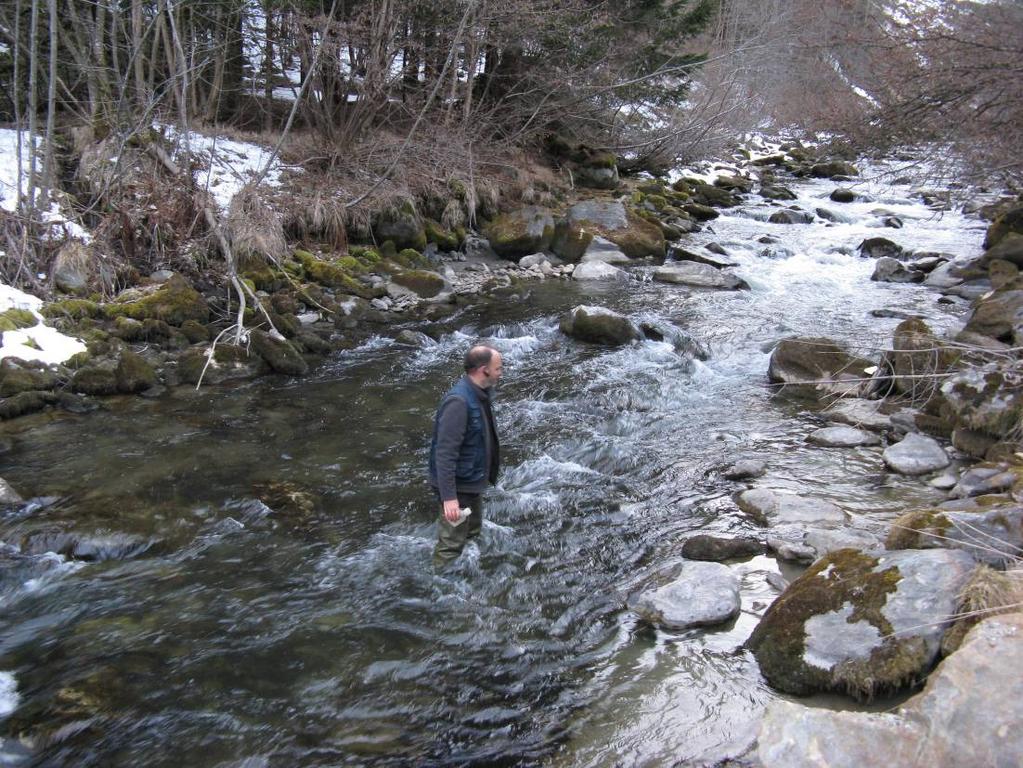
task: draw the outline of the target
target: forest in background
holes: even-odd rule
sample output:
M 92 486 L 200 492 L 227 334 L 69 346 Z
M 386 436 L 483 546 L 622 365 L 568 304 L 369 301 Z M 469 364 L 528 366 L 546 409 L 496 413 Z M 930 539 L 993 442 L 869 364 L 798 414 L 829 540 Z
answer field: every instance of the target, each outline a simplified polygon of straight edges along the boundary
M 956 158 L 958 172 L 1012 184 L 1023 168 L 1023 37 L 1023 4 L 1009 0 L 962 2 L 886 0 L 633 0 L 612 3 L 593 0 L 317 0 L 10 0 L 0 10 L 0 120 L 39 138 L 38 149 L 18 158 L 19 174 L 27 179 L 15 209 L 3 215 L 4 280 L 29 287 L 55 253 L 42 218 L 54 203 L 69 211 L 123 259 L 166 263 L 168 249 L 205 229 L 213 251 L 229 257 L 231 236 L 220 233 L 217 212 L 193 190 L 156 182 L 160 174 L 179 181 L 193 162 L 187 142 L 191 131 L 226 131 L 260 140 L 306 174 L 292 204 L 316 220 L 290 229 L 342 245 L 373 213 L 399 200 L 470 194 L 469 221 L 485 197 L 540 201 L 565 158 L 614 162 L 619 171 L 661 173 L 681 162 L 711 155 L 749 131 L 791 129 L 837 136 L 858 151 L 927 142 L 943 147 L 942 158 Z M 125 160 L 141 147 L 154 164 L 143 169 Z M 244 213 L 258 218 L 261 203 L 254 201 Z M 177 141 L 168 147 L 168 125 Z

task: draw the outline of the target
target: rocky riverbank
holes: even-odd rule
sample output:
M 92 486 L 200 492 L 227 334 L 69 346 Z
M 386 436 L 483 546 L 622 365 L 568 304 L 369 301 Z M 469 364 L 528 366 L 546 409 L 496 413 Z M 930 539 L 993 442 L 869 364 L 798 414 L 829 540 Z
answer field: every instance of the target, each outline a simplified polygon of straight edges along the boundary
M 943 490 L 949 498 L 933 508 L 907 508 L 895 524 L 867 518 L 805 492 L 774 487 L 763 463 L 743 461 L 719 470 L 743 513 L 761 525 L 760 536 L 747 538 L 691 537 L 682 550 L 688 561 L 725 560 L 766 552 L 806 569 L 768 608 L 748 644 L 768 682 L 793 695 L 827 691 L 864 697 L 914 689 L 930 674 L 929 690 L 950 690 L 945 668 L 969 669 L 956 647 L 977 616 L 950 622 L 948 616 L 1009 603 L 1016 585 L 1012 566 L 1020 550 L 1018 431 L 1019 263 L 1017 214 L 1011 208 L 993 223 L 984 255 L 966 260 L 912 251 L 887 239 L 865 238 L 858 253 L 877 262 L 876 279 L 910 283 L 897 291 L 939 291 L 945 301 L 974 302 L 965 326 L 950 336 L 935 332 L 917 317 L 905 317 L 880 356 L 849 348 L 845 339 L 801 335 L 773 345 L 767 382 L 780 399 L 798 399 L 821 418 L 806 440 L 822 451 L 874 450 L 879 473 L 891 471 Z M 299 376 L 329 353 L 371 335 L 388 335 L 408 345 L 427 345 L 450 328 L 443 320 L 471 302 L 524 300 L 533 279 L 600 280 L 627 290 L 639 278 L 742 297 L 746 280 L 731 271 L 727 246 L 694 246 L 682 232 L 708 226 L 713 213 L 741 201 L 767 202 L 772 223 L 787 228 L 838 220 L 845 199 L 857 199 L 850 166 L 818 170 L 839 173 L 830 208 L 798 206 L 786 199 L 788 174 L 815 174 L 813 163 L 783 153 L 733 165 L 713 180 L 629 181 L 615 191 L 578 192 L 552 206 L 523 205 L 493 216 L 478 232 L 455 237 L 460 249 L 353 246 L 342 255 L 304 249 L 243 271 L 264 309 L 249 316 L 246 346 L 215 341 L 238 309 L 196 277 L 158 271 L 106 304 L 76 297 L 50 304 L 41 313 L 90 345 L 85 355 L 57 368 L 4 362 L 5 401 L 90 409 L 110 391 L 159 397 L 165 387 L 273 372 Z M 727 566 L 689 561 L 674 582 L 641 592 L 629 605 L 642 620 L 674 630 L 725 623 L 739 611 L 740 584 Z M 677 326 L 613 312 L 590 298 L 561 317 L 560 331 L 593 344 L 627 345 L 644 338 L 671 342 L 692 358 L 705 359 L 708 351 Z M 819 733 L 819 711 L 775 705 L 767 715 L 753 762 L 788 766 Z M 839 718 L 827 727 L 854 741 L 883 728 L 910 729 L 923 741 L 933 738 L 915 719 L 930 706 L 917 699 L 895 718 Z M 963 650 L 994 643 L 986 628 L 969 636 Z M 871 215 L 880 227 L 897 229 L 897 219 L 882 209 Z M 997 730 L 989 741 L 1005 754 L 1020 754 Z M 775 258 L 783 245 L 764 235 L 763 259 Z M 35 327 L 31 314 L 6 316 L 11 323 Z M 1012 643 L 1012 621 L 991 631 Z M 843 748 L 836 762 L 857 754 Z

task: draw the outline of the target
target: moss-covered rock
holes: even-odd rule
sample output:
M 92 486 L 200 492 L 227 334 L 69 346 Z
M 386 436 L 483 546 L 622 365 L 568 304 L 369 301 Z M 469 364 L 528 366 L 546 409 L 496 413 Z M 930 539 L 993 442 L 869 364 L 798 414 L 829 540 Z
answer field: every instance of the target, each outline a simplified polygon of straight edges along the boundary
M 79 295 L 87 293 L 89 280 L 92 273 L 96 256 L 91 247 L 79 240 L 69 239 L 58 251 L 50 270 L 57 291 L 68 294 Z
M 191 344 L 207 341 L 211 338 L 209 330 L 205 325 L 193 320 L 187 320 L 181 326 L 181 332 Z
M 50 370 L 40 370 L 10 366 L 6 361 L 0 370 L 0 397 L 10 397 L 23 392 L 51 390 L 59 383 L 56 374 Z
M 333 262 L 324 261 L 319 259 L 309 252 L 298 250 L 295 254 L 296 259 L 301 263 L 308 279 L 321 285 L 364 298 L 372 298 L 378 294 L 341 266 Z
M 683 210 L 691 217 L 698 221 L 707 221 L 712 220 L 720 216 L 720 213 L 712 207 L 698 203 L 688 203 L 683 206 Z
M 997 291 L 978 300 L 965 329 L 969 333 L 976 333 L 1008 343 L 1023 343 L 1023 289 Z
M 653 257 L 664 258 L 666 251 L 666 242 L 660 227 L 644 219 L 618 202 L 608 202 L 592 200 L 578 203 L 569 210 L 567 218 L 569 224 L 579 225 L 593 234 L 603 237 L 618 246 L 621 251 L 631 258 Z
M 627 317 L 602 307 L 580 305 L 574 308 L 560 320 L 560 330 L 568 336 L 584 341 L 612 346 L 617 346 L 642 339 L 643 335 L 637 326 Z
M 566 262 L 575 263 L 579 261 L 586 252 L 594 237 L 594 233 L 578 222 L 573 222 L 563 218 L 555 225 L 555 233 L 551 243 L 551 250 Z
M 484 227 L 483 233 L 496 253 L 504 258 L 517 259 L 549 248 L 554 234 L 554 218 L 549 210 L 536 206 L 529 206 L 512 212 L 500 215 Z
M 154 288 L 150 288 L 142 292 L 124 292 L 115 301 L 105 306 L 105 314 L 111 318 L 123 316 L 142 321 L 150 319 L 162 320 L 170 325 L 179 326 L 187 320 L 194 320 L 202 323 L 209 321 L 209 308 L 205 299 L 182 276 L 175 274 L 166 282 Z
M 38 323 L 38 319 L 31 311 L 13 308 L 0 313 L 0 332 L 11 331 L 27 328 L 34 326 Z
M 0 399 L 0 419 L 7 420 L 43 410 L 49 404 L 55 401 L 55 395 L 50 392 L 28 391 Z
M 944 415 L 954 426 L 956 430 L 972 430 L 997 440 L 1005 438 L 1017 439 L 1023 419 L 1023 378 L 1013 367 L 996 364 L 989 364 L 966 369 L 952 376 L 941 385 Z
M 413 201 L 409 199 L 394 202 L 376 213 L 373 217 L 372 227 L 375 239 L 379 242 L 392 241 L 397 249 L 412 248 L 421 251 L 426 247 L 427 239 L 423 223 Z
M 816 178 L 832 178 L 840 176 L 847 177 L 859 176 L 859 171 L 850 163 L 839 161 L 814 164 L 811 168 L 809 173 Z
M 460 243 L 459 239 L 455 233 L 445 228 L 439 223 L 431 219 L 424 219 L 424 230 L 426 235 L 427 241 L 436 244 L 439 250 L 449 252 L 458 250 Z
M 890 550 L 929 549 L 955 549 L 967 552 L 976 560 L 999 567 L 1004 567 L 1015 560 L 1023 547 L 1023 506 L 1010 502 L 1005 496 L 977 497 L 988 500 L 975 511 L 924 509 L 902 514 L 892 525 L 885 544 Z
M 1023 236 L 1023 205 L 1012 208 L 1001 215 L 989 226 L 983 245 L 987 250 L 999 244 L 1008 234 L 1013 233 Z
M 411 270 L 394 274 L 391 279 L 395 283 L 412 291 L 422 298 L 431 298 L 436 296 L 446 288 L 446 282 L 442 276 L 434 272 L 423 270 Z
M 414 249 L 404 249 L 390 257 L 388 261 L 404 269 L 413 269 L 427 265 L 428 261 L 420 252 Z
M 40 311 L 45 318 L 53 320 L 63 318 L 76 321 L 86 318 L 100 318 L 103 314 L 102 306 L 96 302 L 86 299 L 72 299 L 68 298 L 45 304 Z
M 253 330 L 250 335 L 252 346 L 254 350 L 267 364 L 273 371 L 290 375 L 305 375 L 308 371 L 308 365 L 299 352 L 286 340 L 274 338 L 269 334 L 260 330 Z
M 260 290 L 272 293 L 286 288 L 289 284 L 288 276 L 284 271 L 269 263 L 256 263 L 238 274 L 242 280 L 250 282 L 254 290 Z
M 116 394 L 119 389 L 114 366 L 104 364 L 92 363 L 76 371 L 71 380 L 72 391 L 83 394 L 103 396 Z
M 739 201 L 729 192 L 709 184 L 701 183 L 694 186 L 692 194 L 695 201 L 702 204 L 717 207 L 733 207 L 739 204 Z
M 121 354 L 114 372 L 118 391 L 127 394 L 132 394 L 144 391 L 153 387 L 157 381 L 156 373 L 150 364 L 145 361 L 142 357 L 130 350 L 124 350 Z
M 938 656 L 945 623 L 954 609 L 957 591 L 966 583 L 976 564 L 967 553 L 942 550 L 890 552 L 875 557 L 853 549 L 840 549 L 817 561 L 774 602 L 747 642 L 765 676 L 774 687 L 797 696 L 826 690 L 868 697 L 912 684 L 928 671 Z
M 129 342 L 134 341 L 142 340 L 145 335 L 144 324 L 139 320 L 124 316 L 120 316 L 115 319 L 111 333 L 121 339 Z

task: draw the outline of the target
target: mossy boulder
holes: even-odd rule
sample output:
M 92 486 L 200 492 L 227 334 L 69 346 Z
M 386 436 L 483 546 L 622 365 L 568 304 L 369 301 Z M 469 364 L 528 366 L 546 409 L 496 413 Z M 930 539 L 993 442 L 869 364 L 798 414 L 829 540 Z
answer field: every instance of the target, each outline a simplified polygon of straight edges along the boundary
M 162 320 L 170 325 L 179 326 L 188 320 L 194 320 L 203 323 L 208 322 L 210 314 L 208 304 L 201 294 L 192 287 L 184 277 L 175 273 L 166 283 L 139 291 L 132 289 L 124 292 L 113 302 L 106 305 L 105 312 L 108 317 L 113 318 L 122 316 L 141 321 L 152 319 Z
M 124 316 L 120 316 L 115 319 L 111 333 L 124 341 L 137 341 L 143 339 L 145 335 L 145 327 L 142 321 Z
M 0 367 L 0 397 L 10 397 L 25 392 L 51 390 L 57 386 L 58 378 L 53 371 L 46 369 L 35 369 L 16 366 L 5 360 Z
M 560 322 L 560 330 L 567 335 L 583 341 L 611 346 L 618 346 L 643 339 L 643 335 L 638 326 L 625 316 L 602 307 L 580 305 L 572 309 Z
M 1023 236 L 1023 205 L 1010 209 L 998 217 L 988 228 L 983 245 L 987 249 L 995 247 L 1008 235 L 1012 233 Z
M 596 150 L 588 150 L 577 154 L 577 159 L 572 168 L 574 180 L 578 186 L 608 190 L 616 189 L 620 182 L 616 158 L 612 153 Z
M 99 318 L 104 314 L 101 305 L 96 302 L 86 299 L 78 299 L 68 298 L 45 304 L 39 312 L 46 318 L 51 320 L 62 319 L 77 321 L 87 318 Z
M 772 352 L 767 376 L 772 383 L 784 385 L 783 391 L 818 397 L 833 395 L 852 395 L 857 394 L 866 375 L 864 370 L 873 366 L 871 361 L 855 356 L 831 339 L 819 337 L 793 337 L 781 340 Z
M 51 392 L 27 391 L 0 399 L 0 419 L 5 420 L 16 418 L 43 410 L 49 404 L 55 402 L 56 396 Z
M 457 251 L 460 245 L 460 241 L 456 233 L 444 228 L 441 224 L 431 219 L 424 219 L 424 229 L 427 241 L 436 244 L 439 250 L 447 252 Z
M 797 196 L 793 191 L 781 186 L 769 184 L 764 184 L 760 189 L 759 193 L 763 198 L 773 200 L 782 200 L 787 201 L 796 200 Z
M 81 394 L 103 396 L 116 394 L 119 390 L 114 364 L 96 362 L 87 365 L 75 372 L 71 380 L 71 390 Z
M 666 251 L 666 241 L 660 227 L 642 218 L 619 202 L 590 200 L 578 203 L 569 210 L 567 217 L 568 225 L 576 225 L 595 235 L 599 235 L 615 244 L 630 258 L 640 258 L 647 257 L 664 258 Z
M 89 282 L 96 256 L 91 247 L 79 240 L 71 239 L 61 246 L 51 266 L 51 275 L 57 290 L 66 294 L 78 295 L 86 293 L 89 288 Z
M 731 192 L 748 193 L 752 191 L 755 182 L 750 179 L 739 176 L 724 175 L 717 177 L 714 181 L 713 186 Z
M 323 286 L 365 298 L 372 298 L 380 294 L 336 262 L 322 260 L 307 251 L 300 250 L 295 252 L 295 258 L 301 263 L 306 276 L 310 280 Z
M 951 376 L 941 386 L 943 414 L 954 426 L 956 430 L 970 430 L 997 440 L 1008 438 L 1018 439 L 1019 428 L 1023 421 L 1023 376 L 1013 367 L 991 363 L 966 369 Z
M 854 177 L 859 175 L 858 169 L 850 163 L 839 161 L 819 163 L 812 166 L 810 170 L 810 175 L 817 178 Z
M 566 262 L 575 263 L 579 261 L 586 252 L 594 238 L 594 233 L 578 222 L 573 222 L 563 218 L 556 224 L 554 237 L 551 243 L 551 250 Z
M 435 272 L 424 270 L 410 270 L 392 275 L 392 282 L 412 291 L 421 298 L 433 298 L 442 292 L 447 286 L 446 282 L 443 277 Z
M 1023 507 L 1013 502 L 972 511 L 926 509 L 907 512 L 894 521 L 885 544 L 889 550 L 929 549 L 950 549 L 963 550 L 979 561 L 1001 568 L 1015 561 L 1023 551 Z
M 181 326 L 181 331 L 191 344 L 207 341 L 211 338 L 209 330 L 205 325 L 193 320 L 187 320 Z
M 555 228 L 553 216 L 549 210 L 536 206 L 530 206 L 500 215 L 484 227 L 483 233 L 496 253 L 504 258 L 517 260 L 523 256 L 545 250 L 550 247 Z
M 0 332 L 11 331 L 32 327 L 39 323 L 38 319 L 31 311 L 22 309 L 13 308 L 0 313 Z
M 373 215 L 372 226 L 374 236 L 377 242 L 392 241 L 397 249 L 412 248 L 421 251 L 426 247 L 427 238 L 423 222 L 411 198 L 392 203 Z
M 139 355 L 129 350 L 124 350 L 121 354 L 114 372 L 118 390 L 126 394 L 132 394 L 144 391 L 153 387 L 157 381 L 156 373 L 152 366 Z
M 697 203 L 688 203 L 683 206 L 683 210 L 694 219 L 698 221 L 709 221 L 715 219 L 720 216 L 720 212 L 710 206 Z
M 701 183 L 695 185 L 692 194 L 695 202 L 714 207 L 723 207 L 725 208 L 737 206 L 740 202 L 728 191 L 709 184 Z
M 250 335 L 253 349 L 268 365 L 275 372 L 291 375 L 305 375 L 308 371 L 308 365 L 301 355 L 287 340 L 276 338 L 261 330 L 253 330 Z
M 796 696 L 828 691 L 868 698 L 879 693 L 893 692 L 920 679 L 938 659 L 941 639 L 950 616 L 955 612 L 958 591 L 966 583 L 977 564 L 968 553 L 948 550 L 900 551 L 871 556 L 854 549 L 840 549 L 817 561 L 773 603 L 747 642 L 771 686 Z

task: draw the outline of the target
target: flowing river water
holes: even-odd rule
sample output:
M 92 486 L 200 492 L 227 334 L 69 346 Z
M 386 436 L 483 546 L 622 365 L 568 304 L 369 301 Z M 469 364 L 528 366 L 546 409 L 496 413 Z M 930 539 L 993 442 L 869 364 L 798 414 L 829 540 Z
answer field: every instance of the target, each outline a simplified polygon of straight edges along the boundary
M 968 255 L 978 252 L 984 223 L 951 211 L 938 215 L 902 186 L 863 182 L 873 199 L 842 206 L 826 199 L 835 182 L 805 180 L 794 185 L 804 210 L 822 206 L 849 218 L 849 223 L 767 224 L 772 208 L 760 201 L 728 212 L 684 245 L 691 249 L 713 240 L 725 247 L 751 291 L 709 292 L 641 280 L 597 285 L 557 281 L 530 284 L 528 300 L 482 304 L 444 322 L 438 345 L 416 350 L 381 338 L 329 359 L 305 379 L 271 378 L 201 389 L 178 388 L 157 399 L 108 400 L 93 414 L 40 414 L 1 427 L 0 474 L 31 502 L 0 517 L 0 521 L 0 765 L 152 766 L 481 765 L 606 766 L 711 764 L 748 748 L 771 691 L 743 643 L 778 590 L 770 574 L 799 572 L 765 555 L 729 564 L 741 577 L 743 613 L 728 625 L 676 633 L 651 628 L 628 611 L 630 595 L 672 574 L 684 540 L 697 532 L 755 536 L 758 527 L 737 510 L 731 495 L 747 486 L 722 479 L 720 470 L 741 457 L 764 459 L 769 473 L 756 484 L 814 495 L 881 524 L 903 507 L 940 498 L 925 482 L 885 474 L 879 448 L 821 449 L 803 441 L 826 417 L 806 403 L 773 397 L 765 377 L 771 344 L 793 334 L 832 336 L 875 358 L 899 320 L 870 315 L 884 308 L 921 314 L 939 331 L 959 323 L 967 303 L 941 303 L 930 288 L 870 282 L 873 263 L 853 251 L 865 237 L 886 236 L 913 250 Z M 483 536 L 447 573 L 431 569 L 434 509 L 423 474 L 433 411 L 471 341 L 489 338 L 505 355 L 506 371 L 495 406 L 504 448 L 504 472 L 490 499 Z M 595 304 L 684 331 L 711 351 L 698 361 L 680 344 L 650 341 L 614 349 L 577 343 L 559 333 L 558 318 L 576 304 Z M 902 218 L 903 229 L 881 228 L 884 215 Z

